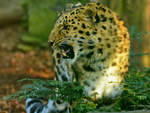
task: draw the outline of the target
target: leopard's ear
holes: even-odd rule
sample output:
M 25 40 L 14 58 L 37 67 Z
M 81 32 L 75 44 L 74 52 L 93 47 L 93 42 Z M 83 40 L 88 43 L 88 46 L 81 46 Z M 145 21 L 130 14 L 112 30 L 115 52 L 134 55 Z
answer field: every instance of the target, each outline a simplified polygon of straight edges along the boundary
M 72 3 L 67 3 L 65 8 L 65 12 L 71 11 L 73 9 L 79 7 L 81 7 L 83 5 L 79 2 L 74 4 Z
M 92 15 L 93 17 L 95 13 L 94 12 L 92 9 L 86 9 L 84 13 L 84 15 L 88 18 L 92 17 Z
M 96 12 L 95 7 L 94 8 L 90 2 L 88 5 L 87 3 L 87 6 L 84 11 L 83 14 L 83 19 L 87 21 L 89 21 L 93 23 L 94 22 L 94 18 L 96 14 L 97 10 Z
M 84 20 L 88 21 L 92 24 L 99 23 L 100 19 L 98 15 L 95 11 L 91 9 L 87 9 L 84 14 Z
M 82 19 L 83 19 L 90 22 L 92 24 L 96 24 L 100 23 L 101 19 L 102 19 L 104 18 L 100 16 L 105 13 L 107 8 L 102 5 L 103 4 L 97 3 L 88 3 L 86 7 L 85 8 Z

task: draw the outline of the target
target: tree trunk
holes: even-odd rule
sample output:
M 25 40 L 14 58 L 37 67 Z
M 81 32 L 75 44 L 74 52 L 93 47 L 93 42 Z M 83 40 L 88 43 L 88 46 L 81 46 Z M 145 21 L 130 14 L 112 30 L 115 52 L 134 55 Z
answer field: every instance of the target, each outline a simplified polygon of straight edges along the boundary
M 144 22 L 144 28 L 146 29 L 147 33 L 143 41 L 143 45 L 141 46 L 143 46 L 143 50 L 145 53 L 149 52 L 150 53 L 150 0 L 147 0 L 146 3 L 145 14 L 144 18 L 145 16 L 144 20 L 145 24 Z M 149 67 L 150 69 L 150 54 L 145 56 L 142 57 L 143 65 L 145 67 Z

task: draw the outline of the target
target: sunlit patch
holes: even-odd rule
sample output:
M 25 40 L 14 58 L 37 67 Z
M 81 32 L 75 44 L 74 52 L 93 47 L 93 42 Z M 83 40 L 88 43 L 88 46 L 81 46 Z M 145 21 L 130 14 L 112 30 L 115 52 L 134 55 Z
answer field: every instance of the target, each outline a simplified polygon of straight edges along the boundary
M 95 92 L 99 93 L 98 94 L 98 97 L 96 98 L 102 98 L 103 96 L 110 97 L 115 97 L 121 93 L 120 82 L 119 81 L 119 77 L 115 76 L 110 76 L 112 75 L 108 76 L 105 76 L 101 77 L 98 81 L 100 82 L 97 83 Z

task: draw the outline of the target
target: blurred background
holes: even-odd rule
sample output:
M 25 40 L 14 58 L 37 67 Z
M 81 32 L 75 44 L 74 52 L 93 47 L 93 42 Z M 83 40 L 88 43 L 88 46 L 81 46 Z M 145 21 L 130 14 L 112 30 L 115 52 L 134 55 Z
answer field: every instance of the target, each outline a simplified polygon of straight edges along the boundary
M 0 98 L 4 96 L 15 92 L 20 89 L 21 84 L 15 84 L 18 79 L 30 77 L 39 77 L 44 79 L 49 78 L 53 78 L 54 75 L 53 70 L 53 66 L 51 56 L 48 50 L 48 37 L 53 26 L 58 13 L 64 9 L 67 3 L 75 3 L 79 2 L 83 3 L 91 2 L 95 2 L 99 1 L 99 2 L 104 4 L 116 12 L 117 12 L 120 17 L 125 21 L 125 25 L 129 28 L 131 42 L 130 57 L 130 66 L 138 68 L 142 70 L 150 70 L 150 18 L 150 0 L 42 0 L 0 0 L 0 79 Z M 25 113 L 25 108 L 23 102 L 19 102 L 15 100 L 8 102 L 0 99 L 0 113 Z

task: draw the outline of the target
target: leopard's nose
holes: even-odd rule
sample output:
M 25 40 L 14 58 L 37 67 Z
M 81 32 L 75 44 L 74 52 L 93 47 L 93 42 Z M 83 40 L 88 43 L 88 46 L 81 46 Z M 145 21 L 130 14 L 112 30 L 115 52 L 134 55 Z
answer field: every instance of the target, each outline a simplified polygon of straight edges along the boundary
M 62 53 L 61 54 L 64 59 L 73 59 L 75 55 L 74 52 L 73 47 L 65 42 L 63 44 L 62 42 L 59 46 L 59 48 L 60 48 Z

